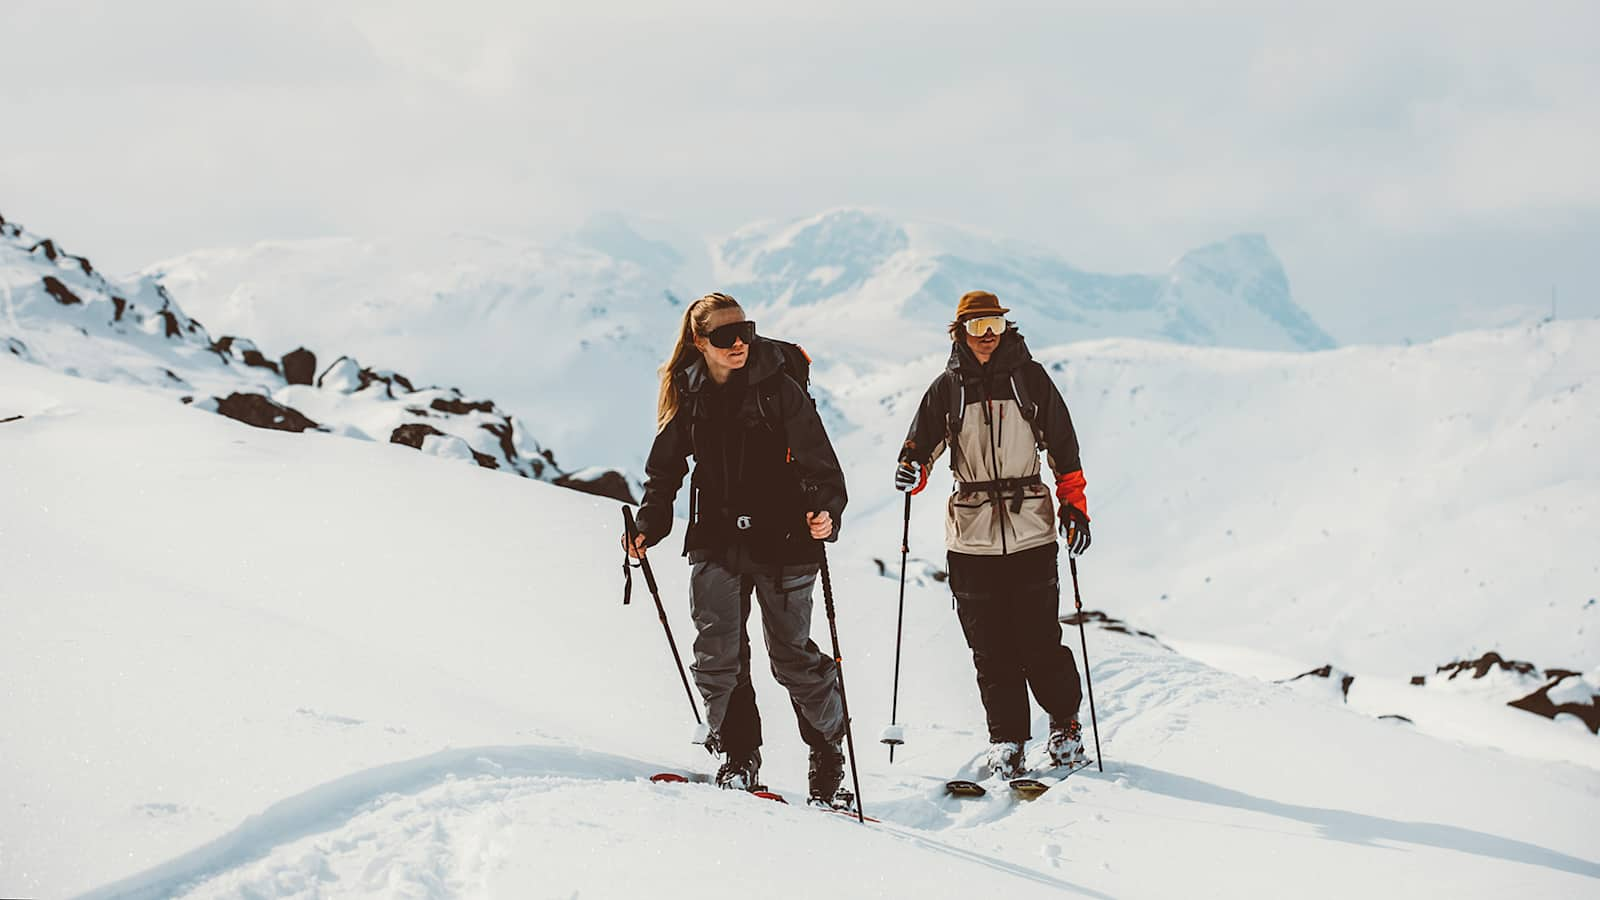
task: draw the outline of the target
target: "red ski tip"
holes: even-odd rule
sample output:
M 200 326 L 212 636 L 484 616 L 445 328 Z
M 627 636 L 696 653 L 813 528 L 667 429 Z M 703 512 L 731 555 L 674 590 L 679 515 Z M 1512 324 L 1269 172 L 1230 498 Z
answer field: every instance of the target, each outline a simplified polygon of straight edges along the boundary
M 690 780 L 683 775 L 676 773 L 665 772 L 655 774 L 650 776 L 650 781 L 658 783 L 686 783 Z

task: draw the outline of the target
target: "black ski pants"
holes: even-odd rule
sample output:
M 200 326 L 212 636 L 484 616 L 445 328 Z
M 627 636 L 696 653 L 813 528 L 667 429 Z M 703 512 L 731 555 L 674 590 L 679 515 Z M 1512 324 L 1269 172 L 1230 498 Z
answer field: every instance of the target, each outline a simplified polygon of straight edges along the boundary
M 1024 743 L 1032 736 L 1028 689 L 1054 723 L 1063 724 L 1077 716 L 1082 699 L 1080 676 L 1071 650 L 1063 645 L 1059 614 L 1059 582 L 1056 544 L 1052 544 L 1005 556 L 979 556 L 949 553 L 951 584 L 965 636 L 973 656 L 979 691 L 986 713 L 990 741 Z

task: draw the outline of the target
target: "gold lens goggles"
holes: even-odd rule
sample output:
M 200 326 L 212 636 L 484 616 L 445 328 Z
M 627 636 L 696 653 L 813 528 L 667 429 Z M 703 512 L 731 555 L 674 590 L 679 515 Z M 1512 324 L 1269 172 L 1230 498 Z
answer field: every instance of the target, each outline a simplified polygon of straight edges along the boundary
M 1002 316 L 986 316 L 967 320 L 962 324 L 968 334 L 975 337 L 981 337 L 988 333 L 992 333 L 996 335 L 1003 335 L 1006 330 L 1006 319 Z

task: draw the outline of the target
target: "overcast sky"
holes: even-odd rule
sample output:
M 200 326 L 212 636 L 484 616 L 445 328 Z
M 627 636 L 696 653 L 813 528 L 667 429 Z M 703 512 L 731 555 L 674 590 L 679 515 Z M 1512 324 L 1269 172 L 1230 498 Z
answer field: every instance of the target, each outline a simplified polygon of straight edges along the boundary
M 1241 231 L 1264 232 L 1285 262 L 1296 296 L 1340 341 L 1397 340 L 1536 314 L 1558 288 L 1562 315 L 1600 314 L 1600 2 L 1466 3 L 1172 3 L 848 2 L 406 2 L 162 0 L 0 0 L 0 213 L 122 272 L 193 249 L 279 238 L 437 229 L 541 234 L 611 210 L 660 216 L 713 235 L 757 219 L 797 217 L 848 204 L 970 226 L 1048 246 L 1092 271 L 1156 271 L 1191 247 Z

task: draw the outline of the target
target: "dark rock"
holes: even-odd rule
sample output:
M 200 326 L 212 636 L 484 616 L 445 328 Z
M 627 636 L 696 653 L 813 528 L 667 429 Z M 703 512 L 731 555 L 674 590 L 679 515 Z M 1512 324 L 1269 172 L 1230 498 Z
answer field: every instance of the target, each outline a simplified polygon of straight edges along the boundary
M 31 356 L 25 344 L 19 339 L 12 337 L 7 337 L 4 342 L 4 346 L 5 350 L 18 357 L 24 360 L 31 361 Z
M 406 407 L 406 412 L 413 415 L 423 418 L 429 418 L 434 415 L 429 409 L 421 407 Z
M 1278 683 L 1285 683 L 1295 681 L 1305 678 L 1314 677 L 1329 679 L 1333 677 L 1334 673 L 1333 665 L 1329 664 Z M 1342 696 L 1347 699 L 1350 688 L 1355 680 L 1355 676 L 1345 673 L 1341 673 L 1340 685 Z
M 301 347 L 283 356 L 282 361 L 282 372 L 288 384 L 301 385 L 311 385 L 315 376 L 316 362 L 316 357 L 314 353 L 306 348 Z
M 59 258 L 59 253 L 52 239 L 46 239 L 32 246 L 28 252 L 31 253 L 42 251 L 48 260 L 54 262 Z
M 120 322 L 128 306 L 128 300 L 119 296 L 113 296 L 112 301 L 114 305 L 114 322 Z
M 1576 677 L 1575 673 L 1553 678 L 1549 683 L 1533 693 L 1508 703 L 1510 706 L 1552 719 L 1561 713 L 1571 714 L 1581 720 L 1592 733 L 1600 735 L 1600 695 L 1592 696 L 1587 704 L 1576 702 L 1555 703 L 1549 696 L 1551 690 L 1558 686 L 1566 677 Z
M 1084 610 L 1058 618 L 1060 623 L 1074 627 L 1093 623 L 1105 630 L 1124 634 L 1135 635 L 1160 642 L 1153 633 L 1133 628 L 1126 623 L 1097 610 Z M 949 573 L 943 573 L 947 579 Z
M 279 369 L 278 364 L 268 359 L 258 350 L 244 350 L 243 357 L 244 363 L 248 366 L 258 367 L 270 370 L 276 374 L 281 374 Z
M 181 336 L 181 329 L 176 315 L 170 310 L 165 309 L 160 312 L 165 324 L 165 337 L 172 338 Z
M 514 429 L 509 419 L 504 419 L 500 422 L 483 423 L 480 427 L 488 431 L 497 438 L 505 459 L 514 464 L 518 458 L 513 435 Z M 544 470 L 544 463 L 537 459 L 527 460 L 535 478 L 542 475 Z
M 463 415 L 473 412 L 491 413 L 495 404 L 491 401 L 473 402 L 460 399 L 435 398 L 430 404 L 432 409 L 457 415 Z
M 426 437 L 433 436 L 445 436 L 444 432 L 425 423 L 408 423 L 394 429 L 390 437 L 390 442 L 404 445 L 420 450 Z
M 637 502 L 624 475 L 616 470 L 607 470 L 591 478 L 577 477 L 571 474 L 555 479 L 554 484 L 590 494 L 617 500 L 624 503 L 633 504 Z
M 375 370 L 363 368 L 359 373 L 360 383 L 360 389 L 364 389 L 374 383 L 382 383 L 386 385 L 390 397 L 394 396 L 393 388 L 397 385 L 409 393 L 416 390 L 411 381 L 401 374 L 387 370 Z
M 1462 673 L 1469 671 L 1473 672 L 1472 678 L 1484 678 L 1490 670 L 1497 667 L 1517 674 L 1537 676 L 1539 671 L 1532 663 L 1520 661 L 1507 661 L 1495 652 L 1491 651 L 1476 660 L 1463 660 L 1437 667 L 1436 674 L 1443 674 L 1447 672 L 1452 680 Z
M 211 344 L 210 349 L 226 357 L 237 355 L 245 365 L 267 369 L 278 375 L 280 372 L 278 365 L 264 356 L 252 341 L 234 336 L 225 336 Z M 168 336 L 176 336 L 176 320 L 172 313 L 164 311 L 160 314 L 168 318 Z
M 1425 685 L 1426 681 L 1425 676 L 1413 676 L 1410 680 L 1410 685 L 1419 686 Z
M 80 305 L 84 302 L 63 283 L 52 276 L 44 276 L 43 283 L 46 291 L 61 305 Z
M 218 413 L 256 427 L 295 432 L 301 432 L 318 427 L 316 423 L 292 408 L 279 404 L 267 397 L 259 394 L 234 393 L 225 399 L 218 400 Z
M 495 458 L 487 454 L 482 453 L 476 450 L 471 450 L 474 458 L 478 465 L 482 467 L 494 470 L 499 470 L 499 463 Z

